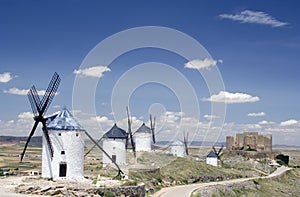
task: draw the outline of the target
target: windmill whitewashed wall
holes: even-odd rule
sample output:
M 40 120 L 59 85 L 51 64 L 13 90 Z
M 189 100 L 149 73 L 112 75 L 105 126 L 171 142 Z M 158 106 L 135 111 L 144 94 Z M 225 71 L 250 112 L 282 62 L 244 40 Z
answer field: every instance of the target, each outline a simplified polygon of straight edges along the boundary
M 206 157 L 206 164 L 207 164 L 214 166 L 218 166 L 218 158 L 217 154 L 213 151 L 211 151 Z
M 145 123 L 143 123 L 137 130 L 134 134 L 134 137 L 135 141 L 136 151 L 151 151 L 152 140 L 152 136 L 150 128 L 145 125 Z
M 59 179 L 79 179 L 84 177 L 84 130 L 77 122 L 69 111 L 65 108 L 56 115 L 50 118 L 47 127 L 50 139 L 52 143 L 53 149 L 53 158 L 51 159 L 45 136 L 43 136 L 42 163 L 42 177 L 46 178 Z
M 188 156 L 186 154 L 185 146 L 183 142 L 179 140 L 174 141 L 171 145 L 171 154 L 174 156 L 180 157 L 184 157 Z
M 103 148 L 112 159 L 118 164 L 126 164 L 126 143 L 127 135 L 126 131 L 120 128 L 115 124 L 109 131 L 104 134 L 103 139 Z M 102 161 L 104 165 L 111 164 L 112 162 L 103 152 L 103 161 Z

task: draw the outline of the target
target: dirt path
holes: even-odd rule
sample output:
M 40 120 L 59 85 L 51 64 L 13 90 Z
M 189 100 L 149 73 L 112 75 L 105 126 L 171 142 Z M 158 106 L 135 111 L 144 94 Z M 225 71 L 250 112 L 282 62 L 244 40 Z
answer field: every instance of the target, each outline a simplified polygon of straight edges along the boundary
M 215 182 L 203 183 L 176 186 L 172 187 L 164 188 L 152 195 L 152 197 L 172 197 L 177 196 L 186 197 L 190 197 L 193 191 L 209 186 L 222 185 L 238 183 L 246 181 L 251 180 L 258 178 L 270 178 L 281 175 L 282 174 L 291 169 L 291 168 L 286 167 L 282 166 L 275 171 L 269 175 L 265 177 L 258 177 L 244 178 L 231 180 Z

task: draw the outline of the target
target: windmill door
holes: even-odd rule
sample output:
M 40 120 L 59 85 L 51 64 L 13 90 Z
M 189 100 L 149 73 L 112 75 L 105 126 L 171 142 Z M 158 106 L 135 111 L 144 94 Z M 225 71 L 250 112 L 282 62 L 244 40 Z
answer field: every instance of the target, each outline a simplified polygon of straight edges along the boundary
M 116 162 L 116 155 L 112 155 L 112 158 L 113 162 Z
M 67 168 L 67 164 L 65 163 L 60 163 L 59 170 L 59 177 L 66 177 Z

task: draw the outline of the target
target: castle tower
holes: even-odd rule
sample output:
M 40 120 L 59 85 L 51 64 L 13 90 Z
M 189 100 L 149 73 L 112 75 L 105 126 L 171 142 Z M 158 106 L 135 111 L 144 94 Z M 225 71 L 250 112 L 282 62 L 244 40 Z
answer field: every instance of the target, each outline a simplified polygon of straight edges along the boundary
M 84 177 L 84 130 L 78 122 L 74 118 L 72 114 L 65 108 L 57 114 L 53 116 L 48 118 L 48 122 L 47 127 L 50 139 L 52 143 L 53 149 L 53 158 L 51 158 L 45 137 L 43 134 L 42 164 L 42 177 L 46 178 L 59 179 L 79 179 Z
M 226 150 L 228 150 L 229 151 L 234 149 L 234 136 L 226 136 Z
M 115 124 L 111 129 L 104 134 L 103 139 L 103 148 L 114 161 L 118 164 L 125 164 L 126 162 L 126 145 L 127 135 L 126 131 L 120 128 Z M 113 163 L 112 162 L 103 152 L 103 163 L 104 165 Z
M 150 128 L 145 125 L 145 123 L 143 123 L 137 130 L 134 135 L 135 137 L 135 141 L 136 151 L 151 151 L 152 137 Z

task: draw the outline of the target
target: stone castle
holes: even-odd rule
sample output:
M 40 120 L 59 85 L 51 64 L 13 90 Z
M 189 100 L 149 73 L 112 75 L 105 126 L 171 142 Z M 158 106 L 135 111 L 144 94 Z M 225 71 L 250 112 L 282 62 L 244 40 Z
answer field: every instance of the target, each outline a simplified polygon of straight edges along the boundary
M 265 135 L 259 135 L 258 132 L 245 132 L 243 133 L 237 133 L 235 137 L 233 136 L 227 136 L 226 139 L 226 150 L 230 151 L 241 150 L 250 150 L 260 152 L 272 152 L 272 135 L 269 134 Z

